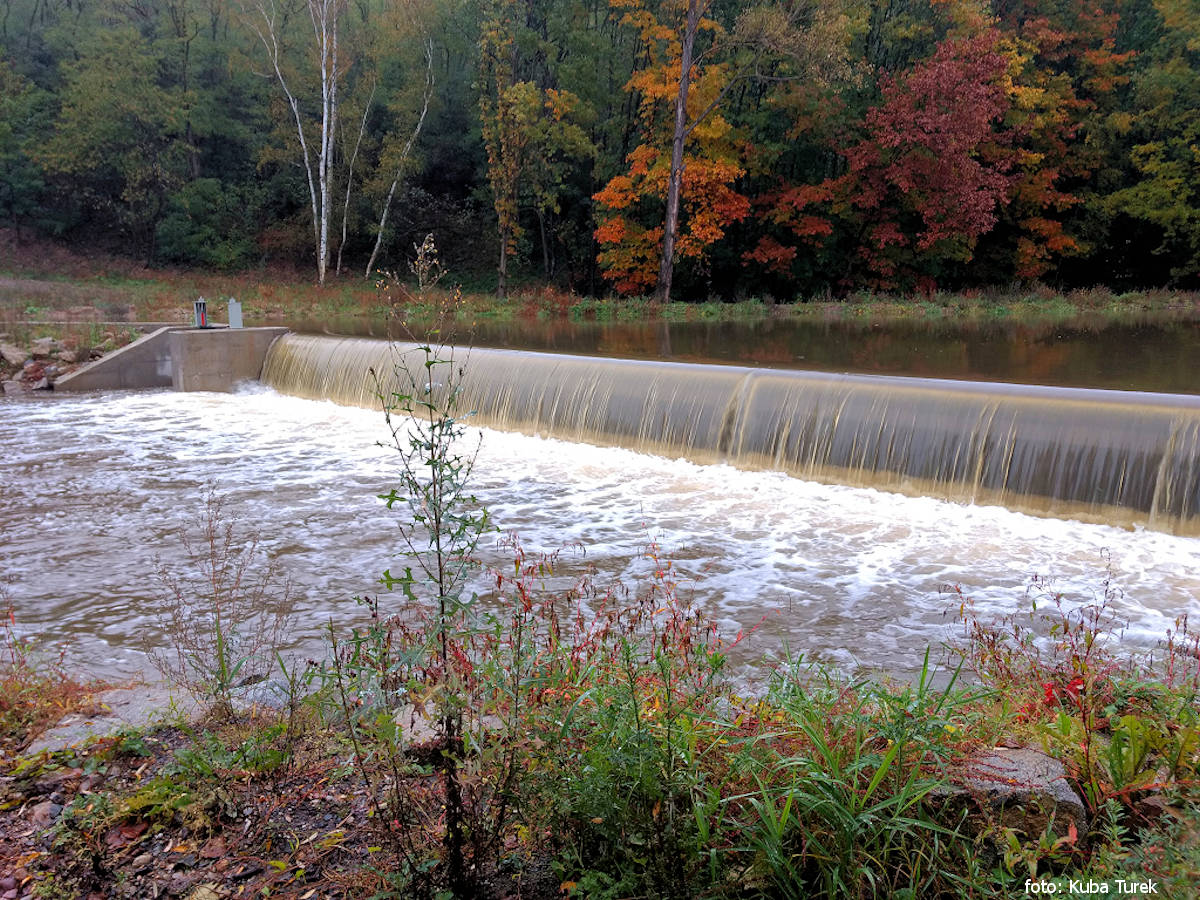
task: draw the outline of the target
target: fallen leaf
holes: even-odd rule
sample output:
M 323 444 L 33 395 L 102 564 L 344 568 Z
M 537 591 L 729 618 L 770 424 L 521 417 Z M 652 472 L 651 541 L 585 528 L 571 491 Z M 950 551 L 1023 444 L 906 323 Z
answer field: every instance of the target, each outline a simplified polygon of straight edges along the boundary
M 144 821 L 127 823 L 120 826 L 120 832 L 126 839 L 131 841 L 141 836 L 148 829 L 148 822 Z

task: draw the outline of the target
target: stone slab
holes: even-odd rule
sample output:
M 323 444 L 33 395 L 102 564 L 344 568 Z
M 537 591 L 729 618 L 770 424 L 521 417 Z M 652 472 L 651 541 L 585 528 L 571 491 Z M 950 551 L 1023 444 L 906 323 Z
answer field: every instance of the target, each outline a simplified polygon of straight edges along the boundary
M 90 738 L 107 736 L 127 728 L 140 729 L 170 718 L 192 719 L 199 710 L 197 704 L 185 693 L 179 690 L 173 691 L 162 685 L 141 685 L 111 689 L 96 695 L 89 711 L 68 715 L 52 728 L 45 730 L 22 754 L 31 755 L 44 751 L 57 751 L 86 742 Z

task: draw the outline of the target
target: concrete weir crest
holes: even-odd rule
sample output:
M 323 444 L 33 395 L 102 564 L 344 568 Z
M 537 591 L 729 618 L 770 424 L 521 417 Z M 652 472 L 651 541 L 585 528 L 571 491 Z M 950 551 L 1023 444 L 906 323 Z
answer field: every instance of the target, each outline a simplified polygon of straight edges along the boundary
M 183 391 L 208 391 L 229 392 L 238 381 L 258 379 L 270 344 L 289 330 L 281 327 L 231 328 L 224 327 L 196 328 L 184 326 L 165 326 L 83 368 L 60 379 L 54 386 L 58 391 L 79 391 L 168 387 Z

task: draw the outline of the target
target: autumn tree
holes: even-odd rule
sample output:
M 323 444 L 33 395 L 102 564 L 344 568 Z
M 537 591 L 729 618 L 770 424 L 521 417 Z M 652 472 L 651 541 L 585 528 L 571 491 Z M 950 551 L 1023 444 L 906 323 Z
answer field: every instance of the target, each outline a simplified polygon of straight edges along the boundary
M 614 5 L 626 9 L 624 23 L 637 29 L 648 49 L 648 64 L 634 73 L 626 88 L 639 97 L 644 141 L 627 156 L 629 171 L 614 178 L 594 197 L 601 208 L 595 237 L 601 245 L 600 262 L 618 290 L 629 293 L 654 287 L 656 301 L 669 303 L 677 258 L 702 258 L 709 247 L 723 237 L 727 228 L 750 214 L 749 202 L 733 185 L 746 172 L 739 158 L 740 146 L 721 108 L 733 87 L 758 79 L 781 80 L 812 76 L 843 65 L 845 19 L 837 3 L 755 5 L 741 10 L 728 28 L 709 16 L 712 0 L 670 0 L 654 11 L 642 0 L 614 0 Z M 665 205 L 660 224 L 647 224 L 639 209 L 656 198 Z
M 487 173 L 498 223 L 499 245 L 497 296 L 503 299 L 507 294 L 508 262 L 522 233 L 520 214 L 523 202 L 529 197 L 541 223 L 547 211 L 557 208 L 556 186 L 561 182 L 563 168 L 571 159 L 584 157 L 591 151 L 584 131 L 572 120 L 579 100 L 573 93 L 522 77 L 517 33 L 523 26 L 523 6 L 513 0 L 495 0 L 483 25 L 480 43 L 480 122 L 488 160 Z M 543 229 L 543 247 L 547 238 Z
M 626 10 L 623 23 L 637 29 L 648 51 L 648 65 L 635 72 L 625 88 L 640 98 L 640 113 L 645 141 L 627 155 L 628 171 L 611 179 L 595 199 L 600 208 L 596 238 L 601 246 L 599 262 L 618 291 L 630 294 L 656 287 L 656 300 L 668 302 L 676 256 L 697 257 L 724 234 L 724 228 L 749 214 L 748 202 L 730 186 L 744 171 L 738 164 L 728 122 L 715 111 L 729 84 L 729 72 L 719 63 L 697 66 L 696 40 L 703 33 L 711 41 L 725 32 L 715 20 L 705 17 L 712 0 L 683 0 L 681 5 L 668 3 L 658 10 L 666 24 L 641 0 L 614 0 L 613 5 Z M 647 224 L 636 214 L 646 199 L 659 199 L 666 205 L 661 223 Z M 686 166 L 688 182 L 688 228 L 682 236 L 678 232 Z M 696 131 L 697 150 L 685 158 L 685 141 Z
M 997 48 L 998 34 L 989 30 L 973 38 L 955 38 L 942 42 L 932 58 L 897 76 L 883 75 L 881 102 L 869 111 L 864 122 L 864 136 L 844 149 L 848 172 L 815 185 L 800 185 L 782 189 L 772 200 L 774 222 L 787 226 L 799 238 L 823 238 L 835 232 L 835 218 L 851 236 L 851 253 L 842 279 L 856 282 L 860 272 L 876 287 L 910 286 L 916 278 L 927 280 L 939 261 L 969 261 L 977 238 L 995 225 L 998 210 L 1007 202 L 1011 181 L 1006 135 L 1000 127 L 1009 104 L 1005 78 L 1009 61 Z M 751 258 L 766 265 L 787 265 L 796 256 L 775 242 L 762 241 Z
M 1014 136 L 1011 155 L 1013 180 L 1009 202 L 996 227 L 980 244 L 980 269 L 996 279 L 1031 279 L 1043 276 L 1061 259 L 1088 251 L 1086 217 L 1095 220 L 1100 206 L 1093 201 L 1100 186 L 1095 182 L 1105 165 L 1105 123 L 1114 112 L 1121 88 L 1127 83 L 1133 54 L 1116 48 L 1119 15 L 1114 7 L 1078 0 L 1011 0 L 997 5 L 1000 48 L 1009 58 L 1009 109 L 1004 123 Z

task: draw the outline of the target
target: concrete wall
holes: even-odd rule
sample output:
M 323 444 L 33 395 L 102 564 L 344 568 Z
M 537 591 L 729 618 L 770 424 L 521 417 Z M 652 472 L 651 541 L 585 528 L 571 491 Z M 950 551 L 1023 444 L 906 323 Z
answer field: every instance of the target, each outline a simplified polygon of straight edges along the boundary
M 54 385 L 55 391 L 76 391 L 163 387 L 172 385 L 171 333 L 180 326 L 168 326 L 160 328 L 124 347 L 57 380 Z
M 230 391 L 236 382 L 259 378 L 268 347 L 289 329 L 278 327 L 238 329 L 189 329 L 172 331 L 169 336 L 173 374 L 170 382 L 177 391 Z

